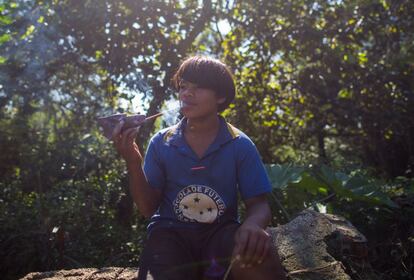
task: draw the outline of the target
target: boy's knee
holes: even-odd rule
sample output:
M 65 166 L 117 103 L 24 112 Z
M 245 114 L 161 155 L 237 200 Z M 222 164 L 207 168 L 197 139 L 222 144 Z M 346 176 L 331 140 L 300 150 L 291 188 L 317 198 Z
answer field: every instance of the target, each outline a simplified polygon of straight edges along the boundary
M 234 280 L 253 279 L 261 279 L 265 280 L 269 279 L 276 280 L 287 280 L 286 275 L 284 271 L 277 253 L 273 250 L 269 257 L 265 259 L 263 263 L 250 267 L 243 267 L 240 262 L 235 262 L 232 268 L 231 274 Z

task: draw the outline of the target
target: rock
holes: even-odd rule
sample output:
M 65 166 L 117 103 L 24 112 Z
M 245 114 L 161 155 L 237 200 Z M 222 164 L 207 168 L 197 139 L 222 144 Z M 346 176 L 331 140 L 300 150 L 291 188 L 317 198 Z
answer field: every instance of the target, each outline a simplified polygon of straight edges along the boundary
M 335 215 L 323 214 L 310 210 L 305 210 L 288 224 L 269 229 L 274 243 L 279 253 L 283 266 L 287 272 L 288 279 L 295 280 L 352 280 L 350 273 L 358 273 L 357 279 L 376 279 L 370 275 L 369 265 L 366 261 L 367 255 L 366 238 L 344 218 Z M 83 279 L 94 280 L 102 279 L 125 280 L 137 279 L 137 268 L 106 267 L 108 268 L 90 268 L 30 273 L 21 280 L 38 280 L 42 279 L 57 280 L 79 280 Z M 153 279 L 148 275 L 148 279 Z
M 119 280 L 132 280 L 137 278 L 137 268 L 106 267 L 98 269 L 96 268 L 87 268 L 67 270 L 63 270 L 47 272 L 39 272 L 31 273 L 27 275 L 21 279 L 28 280 L 38 280 L 42 279 L 59 280 L 82 280 L 86 279 L 91 280 L 104 280 L 108 279 Z M 152 277 L 148 276 L 147 280 L 152 280 Z
M 345 280 L 352 279 L 348 271 L 358 271 L 358 279 L 374 279 L 370 273 L 370 267 L 367 261 L 367 239 L 354 227 L 345 219 L 335 215 L 323 214 L 310 210 L 305 210 L 299 214 L 296 218 L 287 224 L 270 229 L 271 236 L 280 256 L 283 265 L 288 275 L 288 279 L 297 280 Z

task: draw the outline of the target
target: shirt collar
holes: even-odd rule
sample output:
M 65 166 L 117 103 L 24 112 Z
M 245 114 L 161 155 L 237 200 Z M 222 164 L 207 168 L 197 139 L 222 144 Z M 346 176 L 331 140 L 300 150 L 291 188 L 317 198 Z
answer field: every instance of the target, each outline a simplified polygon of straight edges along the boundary
M 164 142 L 176 146 L 181 146 L 185 144 L 184 134 L 184 130 L 187 123 L 187 122 L 186 118 L 182 118 L 177 124 L 173 126 L 168 129 L 164 136 Z
M 206 155 L 213 151 L 209 150 L 215 150 L 226 143 L 230 141 L 239 137 L 241 132 L 236 128 L 230 124 L 226 122 L 222 116 L 219 116 L 220 125 L 218 134 L 216 138 L 208 150 Z M 187 124 L 187 119 L 184 117 L 179 123 L 167 130 L 166 134 L 164 136 L 164 141 L 169 144 L 180 147 L 186 145 L 184 135 L 184 131 Z

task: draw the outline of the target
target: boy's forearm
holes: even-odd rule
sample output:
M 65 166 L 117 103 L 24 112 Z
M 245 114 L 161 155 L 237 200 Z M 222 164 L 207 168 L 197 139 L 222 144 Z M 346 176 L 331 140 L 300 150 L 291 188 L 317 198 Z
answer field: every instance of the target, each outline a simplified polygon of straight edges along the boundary
M 161 197 L 159 192 L 155 189 L 151 188 L 146 178 L 141 165 L 141 161 L 127 164 L 127 166 L 129 177 L 129 188 L 134 201 L 137 206 L 140 213 L 147 218 L 151 217 L 157 209 L 159 205 Z
M 271 220 L 271 211 L 265 196 L 259 196 L 261 197 L 254 198 L 246 201 L 246 216 L 244 220 L 244 223 L 253 223 L 259 226 L 264 229 L 268 226 Z

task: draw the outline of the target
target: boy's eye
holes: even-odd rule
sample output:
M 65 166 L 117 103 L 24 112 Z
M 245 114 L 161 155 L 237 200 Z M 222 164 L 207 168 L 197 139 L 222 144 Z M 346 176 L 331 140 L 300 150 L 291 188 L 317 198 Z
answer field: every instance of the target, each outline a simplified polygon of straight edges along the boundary
M 184 90 L 186 89 L 195 90 L 199 88 L 198 85 L 194 84 L 195 85 L 189 85 L 185 83 L 179 85 L 179 90 Z

